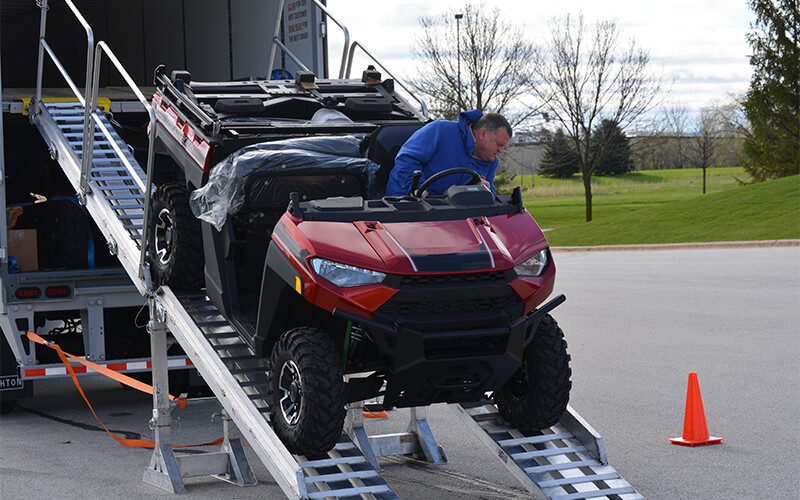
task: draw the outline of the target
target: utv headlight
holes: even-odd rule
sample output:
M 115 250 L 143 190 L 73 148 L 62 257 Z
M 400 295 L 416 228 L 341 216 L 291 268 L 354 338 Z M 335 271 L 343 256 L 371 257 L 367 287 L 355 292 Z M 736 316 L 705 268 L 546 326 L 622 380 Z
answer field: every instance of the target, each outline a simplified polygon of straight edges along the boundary
M 386 276 L 384 273 L 360 268 L 320 258 L 312 258 L 310 262 L 315 272 L 322 277 L 339 287 L 350 287 L 377 284 L 382 282 Z
M 519 276 L 527 276 L 538 277 L 544 272 L 547 267 L 549 260 L 548 249 L 544 249 L 533 257 L 514 267 L 514 269 Z

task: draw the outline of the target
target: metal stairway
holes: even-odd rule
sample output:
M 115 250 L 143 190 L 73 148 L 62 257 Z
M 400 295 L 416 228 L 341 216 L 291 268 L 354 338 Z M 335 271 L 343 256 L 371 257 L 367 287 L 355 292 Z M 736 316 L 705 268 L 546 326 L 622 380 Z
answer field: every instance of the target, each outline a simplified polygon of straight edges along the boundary
M 534 435 L 526 435 L 509 425 L 503 420 L 494 404 L 488 401 L 449 405 L 461 419 L 507 468 L 517 480 L 537 498 L 568 500 L 599 498 L 626 500 L 642 500 L 642 496 L 608 464 L 602 437 L 569 406 L 559 422 L 550 428 Z
M 98 128 L 93 135 L 91 165 L 84 189 L 87 193 L 82 200 L 108 242 L 110 250 L 117 255 L 139 291 L 144 294 L 147 288 L 140 277 L 139 270 L 145 200 L 145 190 L 146 174 L 134 158 L 127 145 L 116 133 L 102 112 L 96 112 L 93 117 Z M 76 192 L 82 192 L 83 133 L 84 108 L 80 102 L 42 102 L 34 119 L 34 123 L 49 146 L 51 157 L 59 163 Z

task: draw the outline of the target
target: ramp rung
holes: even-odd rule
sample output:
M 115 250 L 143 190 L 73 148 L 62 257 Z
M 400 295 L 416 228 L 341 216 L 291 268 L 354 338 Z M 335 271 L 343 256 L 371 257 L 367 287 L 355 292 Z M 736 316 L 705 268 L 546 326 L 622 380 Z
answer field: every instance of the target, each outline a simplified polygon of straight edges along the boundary
M 637 493 L 633 487 L 627 486 L 629 487 L 612 488 L 595 490 L 583 492 L 579 492 L 565 495 L 554 496 L 553 499 L 564 500 L 575 500 L 593 498 L 616 495 L 620 495 L 628 493 Z
M 117 157 L 95 157 L 92 161 L 92 165 L 105 165 L 117 163 L 120 164 L 120 170 L 125 168 L 121 160 Z M 93 167 L 92 172 L 98 171 L 96 167 Z
M 238 362 L 250 360 L 255 360 L 256 358 L 251 355 L 241 355 L 237 356 L 220 356 L 220 358 L 223 362 L 228 363 Z
M 362 456 L 352 456 L 348 457 L 332 458 L 308 461 L 297 464 L 302 468 L 316 468 L 334 466 L 344 464 L 352 465 L 355 464 L 365 463 L 366 459 Z
M 237 338 L 240 335 L 235 331 L 226 331 L 224 332 L 204 333 L 204 335 L 208 340 L 215 339 Z M 200 326 L 199 322 L 197 326 Z M 200 328 L 205 327 L 204 325 Z
M 546 480 L 539 483 L 540 487 L 545 488 L 558 486 L 578 484 L 599 481 L 620 479 L 619 475 L 615 473 L 607 473 L 605 474 L 597 474 L 593 475 L 569 477 L 560 479 Z
M 263 367 L 254 367 L 252 368 L 245 368 L 233 369 L 229 370 L 231 374 L 236 375 L 244 375 L 249 374 L 264 373 L 267 369 Z
M 546 457 L 564 454 L 568 453 L 585 452 L 588 450 L 582 446 L 570 446 L 572 447 L 556 448 L 551 448 L 543 450 L 533 451 L 511 454 L 510 457 L 514 460 L 522 460 L 537 457 Z
M 90 180 L 97 182 L 130 181 L 133 181 L 133 177 L 129 176 L 99 176 L 95 177 L 90 177 Z M 131 188 L 137 188 L 134 184 L 130 184 Z M 114 187 L 119 187 L 118 185 Z
M 141 225 L 143 224 L 130 224 L 126 225 L 122 225 L 125 230 L 141 230 L 143 226 Z
M 212 345 L 213 348 L 218 351 L 223 350 L 229 350 L 233 349 L 234 350 L 249 349 L 248 345 L 244 343 L 235 343 L 231 344 L 222 344 Z
M 133 199 L 144 199 L 146 195 L 142 194 L 116 194 L 112 195 L 104 195 L 105 200 L 112 200 Z M 124 188 L 119 188 L 122 189 Z
M 142 204 L 137 204 L 133 205 L 129 204 L 130 205 L 111 205 L 111 208 L 115 210 L 144 210 L 144 205 Z
M 568 433 L 556 433 L 552 434 L 548 434 L 535 436 L 527 436 L 529 437 L 501 440 L 497 441 L 497 444 L 502 447 L 506 447 L 527 444 L 536 444 L 543 443 L 559 439 L 563 439 L 573 437 L 575 437 Z
M 343 473 L 327 474 L 315 476 L 309 476 L 305 477 L 305 482 L 309 484 L 321 482 L 333 482 L 347 480 L 356 478 L 360 479 L 373 477 L 377 477 L 378 475 L 377 471 L 370 469 L 371 470 L 349 472 L 347 473 Z
M 389 487 L 384 485 L 380 485 L 376 486 L 369 486 L 336 490 L 308 493 L 308 498 L 312 499 L 321 498 L 327 498 L 332 497 L 339 498 L 351 496 L 355 496 L 365 494 L 370 494 L 381 493 L 390 491 Z
M 561 463 L 530 467 L 522 469 L 529 474 L 536 474 L 546 472 L 558 471 L 568 469 L 575 469 L 580 467 L 601 465 L 596 460 L 585 460 L 584 461 L 580 461 Z
M 197 326 L 202 328 L 205 327 L 214 327 L 229 326 L 229 322 L 223 319 L 219 320 L 196 321 Z M 234 335 L 238 337 L 238 334 Z
M 117 166 L 103 167 L 92 167 L 92 173 L 116 172 L 127 172 L 126 166 L 122 165 Z

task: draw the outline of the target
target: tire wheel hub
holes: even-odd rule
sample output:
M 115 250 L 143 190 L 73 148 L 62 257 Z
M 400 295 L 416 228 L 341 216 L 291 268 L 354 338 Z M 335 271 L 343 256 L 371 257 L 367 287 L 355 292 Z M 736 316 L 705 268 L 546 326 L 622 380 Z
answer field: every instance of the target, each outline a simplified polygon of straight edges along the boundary
M 154 244 L 158 260 L 162 264 L 167 264 L 172 255 L 174 224 L 172 216 L 169 210 L 165 208 L 158 213 L 156 225 L 154 229 Z
M 294 361 L 289 360 L 284 362 L 280 370 L 278 382 L 279 400 L 279 404 L 282 417 L 288 424 L 293 425 L 297 423 L 300 417 L 300 411 L 302 403 L 302 381 L 299 368 Z

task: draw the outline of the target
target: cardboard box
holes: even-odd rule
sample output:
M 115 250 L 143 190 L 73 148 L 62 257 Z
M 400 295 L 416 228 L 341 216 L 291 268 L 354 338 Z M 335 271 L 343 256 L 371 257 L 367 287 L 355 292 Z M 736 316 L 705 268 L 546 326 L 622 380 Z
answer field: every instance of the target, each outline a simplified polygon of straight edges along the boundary
M 8 254 L 16 259 L 18 267 L 21 272 L 32 272 L 38 270 L 37 234 L 35 229 L 13 229 L 8 231 Z

